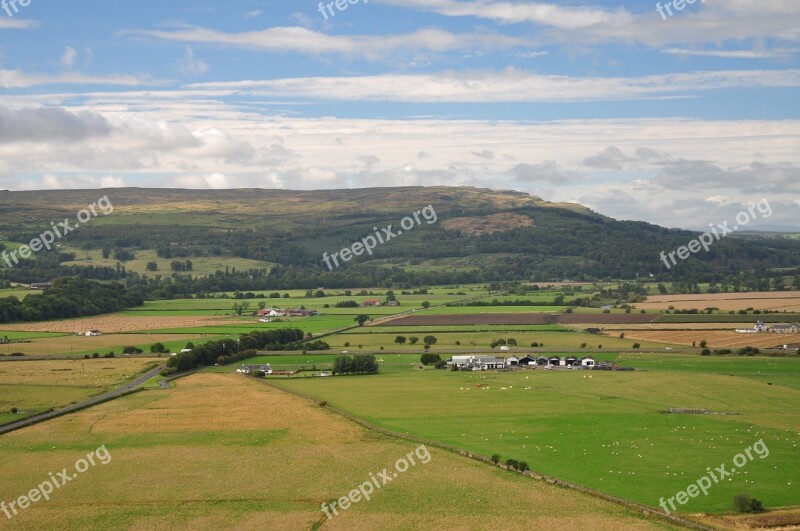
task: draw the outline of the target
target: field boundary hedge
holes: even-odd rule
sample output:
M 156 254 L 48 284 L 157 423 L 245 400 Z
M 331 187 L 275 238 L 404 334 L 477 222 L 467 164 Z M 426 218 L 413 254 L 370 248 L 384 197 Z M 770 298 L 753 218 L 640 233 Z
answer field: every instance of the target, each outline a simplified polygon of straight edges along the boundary
M 708 531 L 713 531 L 713 529 L 694 521 L 662 512 L 638 503 L 613 496 L 582 485 L 575 484 L 533 471 L 525 471 L 520 473 L 535 479 L 568 489 L 573 490 L 620 505 L 635 511 L 641 511 L 649 516 L 669 521 L 687 528 Z M 457 447 L 389 430 L 382 428 L 333 406 L 326 404 L 325 408 L 333 413 L 349 420 L 367 429 L 390 437 L 428 445 L 454 453 L 467 458 L 505 469 L 509 468 L 502 464 L 494 464 L 489 457 L 467 451 Z M 296 390 L 285 388 L 263 379 L 259 380 L 266 385 L 279 391 L 288 393 L 298 397 L 319 404 L 319 399 Z

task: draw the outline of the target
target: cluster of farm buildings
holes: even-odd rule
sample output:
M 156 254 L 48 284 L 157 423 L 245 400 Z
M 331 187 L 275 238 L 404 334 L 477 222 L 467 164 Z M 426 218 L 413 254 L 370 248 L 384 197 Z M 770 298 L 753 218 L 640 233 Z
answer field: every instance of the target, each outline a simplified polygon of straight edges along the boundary
M 736 332 L 741 333 L 759 333 L 763 332 L 774 333 L 800 333 L 800 325 L 796 324 L 776 324 L 769 326 L 762 321 L 758 321 L 753 328 L 741 329 L 736 329 Z
M 544 367 L 548 368 L 557 367 L 591 369 L 596 366 L 595 358 L 571 356 L 563 358 L 559 356 L 541 356 L 537 357 L 529 355 L 521 357 L 512 356 L 508 358 L 476 355 L 462 355 L 460 356 L 453 356 L 446 361 L 449 367 L 455 366 L 463 370 L 478 370 L 501 369 L 520 367 Z
M 269 309 L 262 309 L 258 310 L 256 315 L 259 317 L 304 317 L 315 316 L 319 314 L 319 312 L 315 310 L 297 309 L 288 309 L 273 308 Z

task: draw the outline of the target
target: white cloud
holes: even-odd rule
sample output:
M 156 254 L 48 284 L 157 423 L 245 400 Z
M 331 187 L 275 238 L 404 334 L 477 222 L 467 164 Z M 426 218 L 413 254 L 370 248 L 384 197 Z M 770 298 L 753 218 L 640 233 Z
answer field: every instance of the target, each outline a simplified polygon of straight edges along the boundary
M 454 0 L 373 0 L 378 2 L 432 12 L 451 17 L 474 17 L 509 24 L 531 24 L 542 28 L 543 35 L 566 44 L 613 42 L 637 43 L 658 47 L 672 43 L 716 43 L 720 42 L 771 39 L 795 42 L 800 36 L 800 3 L 788 0 L 724 0 L 700 3 L 683 12 L 665 20 L 654 10 L 654 3 L 645 2 L 643 11 L 634 13 L 623 7 L 605 8 L 590 6 L 560 6 L 554 3 L 483 0 L 458 1 Z
M 209 68 L 208 64 L 204 60 L 195 57 L 194 52 L 191 47 L 186 47 L 185 53 L 182 59 L 178 63 L 180 72 L 189 76 L 200 76 L 208 72 Z
M 541 101 L 600 101 L 649 98 L 690 94 L 710 90 L 729 88 L 783 88 L 800 86 L 800 69 L 706 71 L 633 77 L 576 77 L 535 74 L 510 68 L 502 72 L 447 72 L 415 75 L 391 74 L 369 76 L 292 78 L 254 81 L 217 82 L 190 85 L 186 88 L 198 90 L 225 91 L 229 94 L 247 93 L 276 97 L 302 97 L 321 100 L 421 102 L 518 102 Z
M 20 19 L 7 17 L 4 13 L 0 12 L 0 30 L 7 29 L 35 29 L 38 25 L 35 21 Z
M 319 55 L 335 54 L 377 60 L 399 52 L 409 53 L 422 51 L 435 52 L 465 51 L 479 49 L 503 49 L 528 45 L 529 39 L 501 35 L 489 32 L 456 34 L 437 29 L 421 29 L 411 33 L 396 35 L 330 35 L 296 26 L 292 27 L 275 27 L 262 30 L 233 33 L 204 28 L 179 29 L 174 31 L 158 30 L 131 30 L 120 33 L 124 35 L 144 36 L 171 41 L 224 45 L 255 49 L 273 52 L 298 52 Z
M 71 69 L 73 66 L 77 57 L 77 51 L 73 48 L 68 46 L 65 49 L 63 54 L 59 61 L 61 66 L 65 69 Z
M 58 84 L 103 85 L 136 86 L 152 83 L 152 81 L 131 75 L 94 76 L 71 72 L 56 74 L 52 75 L 29 73 L 20 70 L 0 69 L 0 88 L 10 89 L 15 88 L 26 88 L 36 86 Z
M 677 48 L 668 48 L 661 51 L 662 53 L 681 56 L 700 56 L 721 58 L 744 59 L 786 59 L 799 52 L 800 49 L 783 49 L 761 50 L 700 50 Z

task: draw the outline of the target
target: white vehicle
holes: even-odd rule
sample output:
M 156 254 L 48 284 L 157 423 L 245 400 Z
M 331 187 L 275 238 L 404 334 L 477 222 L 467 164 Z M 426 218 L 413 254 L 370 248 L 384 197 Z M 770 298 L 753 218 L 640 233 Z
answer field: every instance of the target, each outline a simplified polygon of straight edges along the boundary
M 509 351 L 510 349 L 510 347 L 506 345 L 504 345 L 500 347 L 501 352 L 502 351 Z

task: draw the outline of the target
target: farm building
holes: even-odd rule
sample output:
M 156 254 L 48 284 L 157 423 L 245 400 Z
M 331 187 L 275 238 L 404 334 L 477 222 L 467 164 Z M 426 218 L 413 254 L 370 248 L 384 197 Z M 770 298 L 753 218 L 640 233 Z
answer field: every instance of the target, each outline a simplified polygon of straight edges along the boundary
M 532 366 L 536 364 L 536 360 L 533 356 L 527 355 L 519 359 L 518 362 L 520 366 Z
M 380 306 L 383 304 L 381 300 L 377 299 L 368 299 L 362 302 L 362 306 L 367 307 L 371 307 Z
M 771 327 L 769 331 L 773 333 L 798 333 L 800 329 L 797 324 L 776 324 Z
M 465 355 L 463 356 L 453 356 L 447 360 L 447 365 L 454 365 L 461 369 L 472 370 L 503 369 L 506 365 L 506 359 L 501 357 L 487 356 Z
M 580 365 L 583 367 L 594 367 L 596 364 L 594 358 L 589 357 L 585 357 L 580 360 Z
M 249 374 L 252 372 L 262 371 L 266 374 L 272 374 L 273 372 L 271 365 L 267 364 L 260 365 L 244 365 L 240 368 L 236 370 L 237 373 L 244 374 Z
M 42 290 L 49 289 L 53 288 L 53 283 L 49 282 L 43 282 L 39 283 L 31 283 L 29 287 L 29 289 L 34 290 Z
M 86 332 L 82 335 L 89 337 L 99 336 L 102 335 L 101 331 L 99 330 L 94 329 Z
M 518 366 L 520 365 L 519 360 L 520 359 L 515 356 L 510 356 L 506 361 L 509 366 Z
M 767 327 L 763 321 L 757 321 L 753 328 L 745 329 L 736 329 L 735 331 L 738 333 L 758 333 L 767 331 Z

